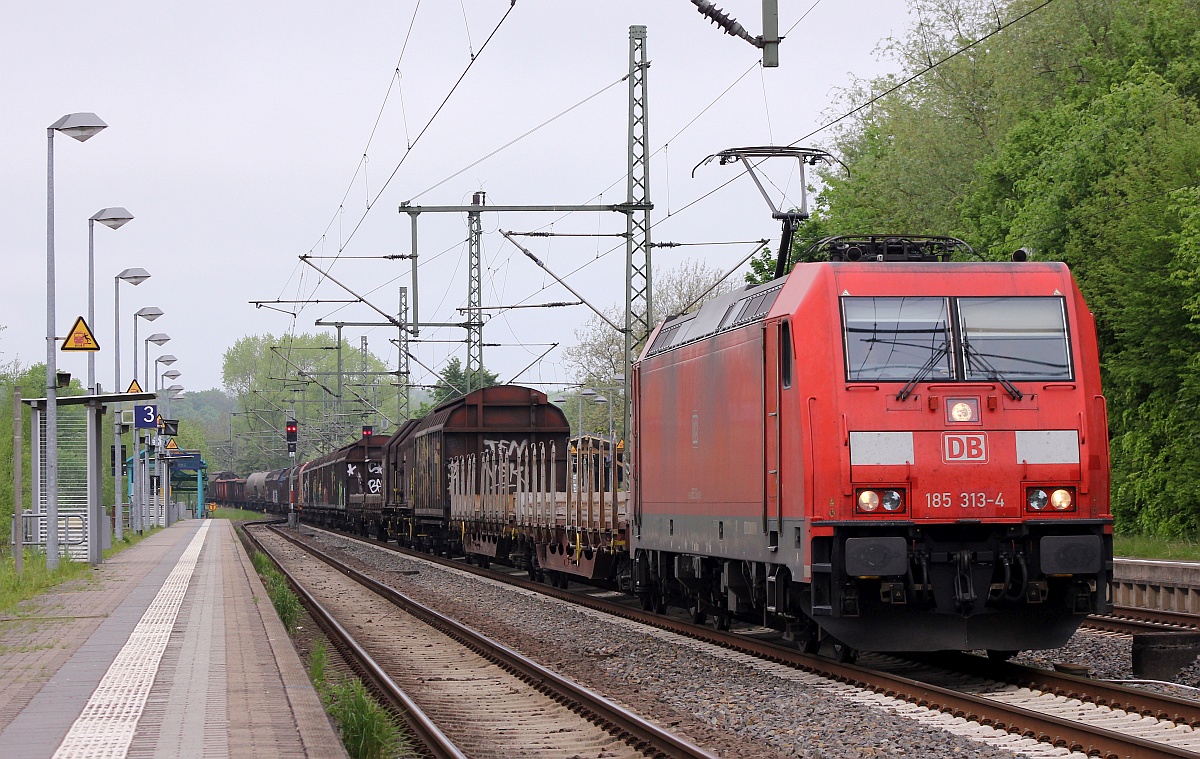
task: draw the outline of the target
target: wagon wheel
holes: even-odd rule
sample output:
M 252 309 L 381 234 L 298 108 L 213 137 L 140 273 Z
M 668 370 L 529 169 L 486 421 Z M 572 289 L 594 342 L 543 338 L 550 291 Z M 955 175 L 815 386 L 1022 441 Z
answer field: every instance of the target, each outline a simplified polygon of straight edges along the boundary
M 641 609 L 647 612 L 651 612 L 655 610 L 655 601 L 653 592 L 644 592 L 638 593 Z
M 801 647 L 804 653 L 809 654 L 818 654 L 821 644 L 819 629 L 816 625 L 810 624 L 801 642 Z
M 835 660 L 840 663 L 853 664 L 857 659 L 858 655 L 858 651 L 839 641 L 834 641 L 833 651 Z

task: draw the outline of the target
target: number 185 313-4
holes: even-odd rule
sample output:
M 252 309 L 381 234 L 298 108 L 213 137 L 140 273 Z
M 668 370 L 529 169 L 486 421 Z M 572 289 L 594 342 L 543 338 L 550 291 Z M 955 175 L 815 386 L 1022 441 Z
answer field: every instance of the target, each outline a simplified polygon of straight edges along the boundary
M 1004 507 L 1004 498 L 1003 493 L 992 494 L 982 491 L 953 493 L 951 491 L 926 493 L 926 508 L 985 508 L 989 506 Z

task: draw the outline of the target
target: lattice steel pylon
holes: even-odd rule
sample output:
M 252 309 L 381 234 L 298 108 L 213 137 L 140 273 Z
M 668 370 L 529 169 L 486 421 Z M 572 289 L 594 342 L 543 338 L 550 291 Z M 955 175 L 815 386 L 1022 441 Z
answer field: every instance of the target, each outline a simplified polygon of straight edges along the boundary
M 481 250 L 482 227 L 479 211 L 469 211 L 468 215 L 469 223 L 469 239 L 468 243 L 469 263 L 469 283 L 467 307 L 467 360 L 465 369 L 467 394 L 476 389 L 482 384 L 483 357 L 483 346 Z M 472 207 L 482 207 L 485 202 L 485 192 L 475 192 L 472 201 Z
M 654 325 L 651 245 L 649 143 L 647 32 L 645 25 L 630 26 L 629 81 L 629 111 L 627 197 L 626 264 L 626 296 L 623 409 L 626 431 L 632 430 L 632 364 Z M 636 482 L 638 475 L 633 435 L 627 434 L 625 455 L 629 466 L 630 484 Z M 634 507 L 634 523 L 640 533 L 640 509 Z
M 650 191 L 647 78 L 649 64 L 646 57 L 646 26 L 636 25 L 630 27 L 630 48 L 627 204 L 641 206 L 641 210 L 627 210 L 626 253 L 625 373 L 627 388 L 633 361 L 653 326 L 653 297 L 651 255 Z M 628 423 L 629 409 L 626 400 L 626 417 Z
M 397 344 L 399 353 L 398 366 L 397 427 L 411 416 L 410 398 L 410 375 L 409 334 L 409 318 L 408 287 L 399 287 L 399 323 Z

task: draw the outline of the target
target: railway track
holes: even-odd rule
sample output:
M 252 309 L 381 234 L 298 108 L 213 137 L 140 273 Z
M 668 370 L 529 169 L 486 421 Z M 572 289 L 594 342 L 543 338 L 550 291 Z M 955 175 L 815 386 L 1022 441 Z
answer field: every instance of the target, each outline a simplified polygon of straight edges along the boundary
M 532 582 L 514 573 L 488 570 L 374 541 L 360 541 L 364 544 L 468 572 L 703 641 L 838 681 L 902 702 L 948 714 L 1050 744 L 1101 757 L 1200 757 L 1200 702 L 1051 671 L 992 661 L 972 655 L 941 655 L 921 661 L 891 659 L 881 664 L 878 658 L 864 661 L 864 666 L 841 664 L 780 645 L 778 636 L 761 629 L 722 631 L 695 625 L 688 621 L 646 613 L 628 603 L 616 601 L 612 592 L 582 593 Z
M 413 730 L 436 757 L 583 756 L 629 757 L 644 756 L 715 759 L 713 755 L 447 617 L 421 605 L 282 530 L 260 527 L 246 531 L 262 550 L 274 558 L 327 634 L 345 641 L 348 655 L 358 662 L 398 708 L 412 717 Z
M 1200 616 L 1179 612 L 1161 611 L 1122 606 L 1117 606 L 1111 615 L 1090 615 L 1084 624 L 1089 628 L 1129 634 L 1135 634 L 1147 632 L 1195 632 L 1200 626 Z

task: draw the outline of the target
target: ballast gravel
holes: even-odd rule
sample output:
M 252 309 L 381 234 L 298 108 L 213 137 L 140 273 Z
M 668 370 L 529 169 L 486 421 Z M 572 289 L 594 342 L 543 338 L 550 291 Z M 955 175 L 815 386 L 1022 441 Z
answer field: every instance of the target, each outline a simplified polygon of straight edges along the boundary
M 970 723 L 805 673 L 495 582 L 305 528 L 302 533 L 331 552 L 364 566 L 400 592 L 461 621 L 723 757 L 840 759 L 854 757 L 931 757 L 995 759 L 1017 756 L 1068 756 L 1068 752 Z
M 1012 660 L 1016 663 L 1052 669 L 1056 663 L 1066 663 L 1086 666 L 1092 678 L 1119 681 L 1136 680 L 1132 668 L 1132 636 L 1124 634 L 1080 629 L 1065 646 L 1059 649 L 1031 651 L 1023 652 Z M 1184 698 L 1199 699 L 1200 697 L 1200 658 L 1171 678 L 1170 682 L 1187 687 L 1180 688 L 1164 684 L 1130 682 L 1126 684 L 1164 694 Z

